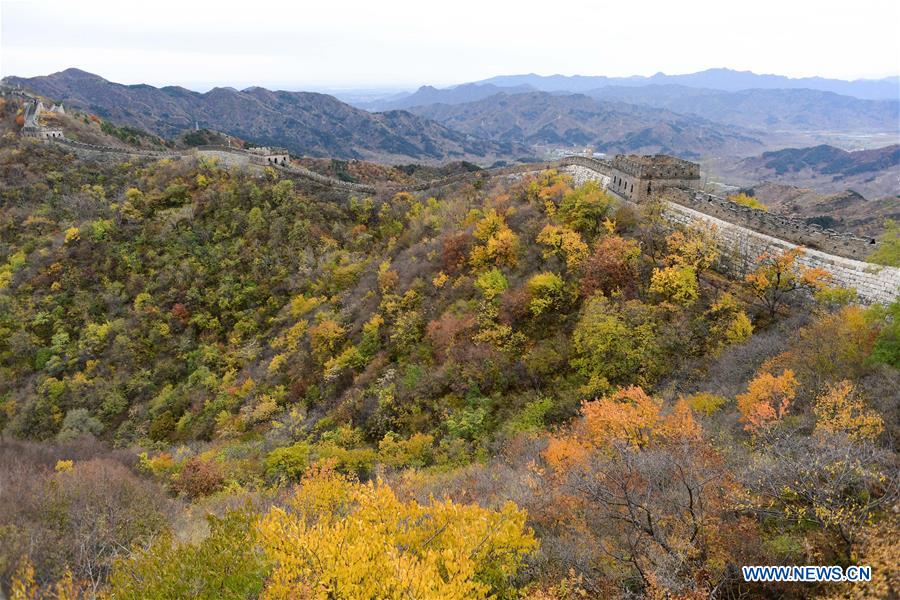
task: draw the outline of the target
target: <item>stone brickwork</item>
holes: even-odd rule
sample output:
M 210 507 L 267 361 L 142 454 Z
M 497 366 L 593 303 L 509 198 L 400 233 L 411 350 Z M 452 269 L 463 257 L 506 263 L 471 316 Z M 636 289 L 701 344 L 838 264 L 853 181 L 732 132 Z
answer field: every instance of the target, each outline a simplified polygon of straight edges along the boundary
M 687 226 L 706 226 L 715 232 L 715 238 L 720 252 L 719 269 L 736 277 L 742 277 L 755 268 L 755 259 L 765 252 L 782 253 L 799 245 L 721 219 L 674 202 L 667 202 L 662 215 L 670 223 Z M 797 262 L 813 268 L 822 268 L 831 274 L 835 285 L 855 289 L 862 304 L 890 303 L 900 295 L 900 268 L 881 266 L 812 249 L 807 247 Z
M 750 208 L 711 194 L 690 190 L 671 188 L 665 190 L 661 195 L 666 199 L 735 224 L 741 225 L 753 230 L 793 242 L 800 245 L 849 258 L 863 259 L 874 251 L 877 245 L 876 240 L 820 227 L 800 220 Z

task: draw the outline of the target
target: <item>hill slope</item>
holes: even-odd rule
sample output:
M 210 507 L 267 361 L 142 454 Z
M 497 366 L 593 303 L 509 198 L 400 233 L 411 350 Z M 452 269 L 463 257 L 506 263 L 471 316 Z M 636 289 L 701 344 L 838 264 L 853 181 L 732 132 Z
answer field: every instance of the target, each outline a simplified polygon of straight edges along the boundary
M 399 111 L 372 114 L 345 104 L 331 96 L 316 93 L 272 91 L 257 87 L 239 91 L 229 88 L 216 88 L 203 94 L 178 87 L 157 88 L 147 85 L 120 85 L 77 69 L 69 69 L 49 76 L 30 78 L 9 77 L 5 81 L 87 110 L 114 121 L 142 128 L 166 137 L 173 137 L 196 125 L 226 132 L 255 142 L 284 146 L 298 154 L 343 158 L 374 159 L 393 162 L 463 159 L 493 162 L 496 158 L 527 154 L 525 149 L 512 145 L 474 139 L 416 115 Z
M 790 148 L 770 152 L 737 161 L 710 165 L 711 171 L 735 184 L 748 185 L 768 181 L 813 188 L 821 192 L 841 192 L 850 188 L 869 198 L 900 195 L 900 145 L 896 144 L 876 149 L 848 152 L 830 145 L 822 145 L 806 148 Z

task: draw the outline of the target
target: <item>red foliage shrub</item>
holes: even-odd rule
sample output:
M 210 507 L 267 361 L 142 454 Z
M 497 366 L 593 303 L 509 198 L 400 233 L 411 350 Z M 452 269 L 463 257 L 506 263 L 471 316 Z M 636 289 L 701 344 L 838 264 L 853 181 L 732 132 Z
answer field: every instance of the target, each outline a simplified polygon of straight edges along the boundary
M 637 283 L 640 249 L 635 241 L 612 235 L 601 239 L 595 247 L 593 253 L 584 261 L 580 289 L 583 296 L 587 297 L 598 291 L 608 294 L 617 289 L 627 293 L 633 290 Z
M 444 272 L 448 273 L 455 273 L 465 264 L 473 238 L 471 234 L 467 232 L 461 232 L 447 237 L 444 241 L 442 253 L 442 267 Z
M 439 360 L 444 361 L 448 351 L 468 332 L 473 331 L 476 324 L 476 317 L 470 313 L 459 316 L 445 313 L 439 318 L 432 321 L 427 325 L 426 334 L 434 349 L 435 353 Z
M 179 475 L 172 485 L 174 490 L 187 496 L 193 498 L 209 495 L 219 490 L 223 484 L 224 476 L 220 467 L 214 462 L 195 457 L 186 461 Z
M 190 314 L 185 305 L 181 303 L 175 303 L 170 310 L 170 315 L 174 318 L 178 320 L 182 325 L 186 325 L 190 317 Z

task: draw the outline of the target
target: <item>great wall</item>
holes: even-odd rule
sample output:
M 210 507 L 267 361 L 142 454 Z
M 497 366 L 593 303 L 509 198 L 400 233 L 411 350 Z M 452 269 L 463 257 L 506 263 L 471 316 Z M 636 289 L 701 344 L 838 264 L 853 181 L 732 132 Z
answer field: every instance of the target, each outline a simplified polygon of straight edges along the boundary
M 797 219 L 772 214 L 740 205 L 729 200 L 697 189 L 700 178 L 699 165 L 665 155 L 645 156 L 616 156 L 611 161 L 573 155 L 551 162 L 533 163 L 468 172 L 411 185 L 385 184 L 377 186 L 344 181 L 292 164 L 286 150 L 261 148 L 252 151 L 222 146 L 202 146 L 183 151 L 161 151 L 90 145 L 57 135 L 44 135 L 32 128 L 29 135 L 48 143 L 63 145 L 79 155 L 117 159 L 128 157 L 172 158 L 213 157 L 226 167 L 273 167 L 287 174 L 328 187 L 361 194 L 371 194 L 422 191 L 483 177 L 517 177 L 551 168 L 569 173 L 576 184 L 594 181 L 622 202 L 639 205 L 654 197 L 662 200 L 662 217 L 673 225 L 698 226 L 712 230 L 721 252 L 718 268 L 735 276 L 742 276 L 753 268 L 756 258 L 765 252 L 780 252 L 799 247 L 805 249 L 799 261 L 806 266 L 822 268 L 830 273 L 834 284 L 856 290 L 860 303 L 892 303 L 900 294 L 900 269 L 866 262 L 865 258 L 877 249 L 878 241 L 819 227 Z

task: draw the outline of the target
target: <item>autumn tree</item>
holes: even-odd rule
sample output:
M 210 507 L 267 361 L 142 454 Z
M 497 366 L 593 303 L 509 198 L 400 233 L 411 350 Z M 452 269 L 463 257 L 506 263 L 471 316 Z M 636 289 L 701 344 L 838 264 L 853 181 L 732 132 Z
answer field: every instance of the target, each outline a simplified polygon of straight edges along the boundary
M 557 256 L 563 259 L 570 270 L 577 268 L 587 256 L 589 252 L 588 247 L 583 241 L 579 233 L 566 227 L 549 224 L 542 229 L 537 238 L 537 242 L 547 247 L 543 252 L 544 257 Z
M 799 260 L 803 253 L 802 249 L 797 247 L 778 254 L 766 252 L 758 257 L 756 269 L 744 277 L 752 291 L 773 317 L 791 294 L 800 291 L 814 292 L 824 287 L 830 278 L 829 274 L 821 268 L 812 268 L 802 265 Z
M 518 237 L 509 227 L 506 223 L 505 218 L 494 209 L 489 209 L 475 226 L 474 237 L 482 243 L 472 248 L 470 256 L 470 263 L 477 270 L 493 265 L 498 266 L 516 266 L 520 245 Z
M 568 432 L 552 436 L 543 456 L 552 470 L 551 480 L 562 489 L 558 510 L 574 505 L 570 526 L 582 539 L 588 531 L 593 542 L 599 546 L 603 560 L 591 568 L 621 579 L 618 585 L 641 588 L 645 593 L 691 597 L 714 587 L 728 577 L 723 565 L 729 545 L 725 514 L 737 491 L 736 483 L 728 476 L 722 459 L 702 438 L 702 432 L 683 399 L 670 409 L 635 386 L 583 405 L 581 415 Z M 625 569 L 624 576 L 609 570 L 610 563 Z
M 589 181 L 565 194 L 559 206 L 558 216 L 566 225 L 590 238 L 603 230 L 603 222 L 613 203 L 613 198 L 601 188 L 597 182 Z
M 544 272 L 532 276 L 525 285 L 530 298 L 529 305 L 531 313 L 535 316 L 539 316 L 551 310 L 559 308 L 565 300 L 566 293 L 564 282 L 560 276 L 552 272 Z
M 596 400 L 583 403 L 579 418 L 568 435 L 551 437 L 545 456 L 549 463 L 557 469 L 567 468 L 579 463 L 596 451 L 610 450 L 615 444 L 622 444 L 639 449 L 646 448 L 664 438 L 694 439 L 701 431 L 686 402 L 679 402 L 673 410 L 665 415 L 660 401 L 650 396 L 639 386 L 629 386 Z
M 633 289 L 636 285 L 638 277 L 638 266 L 641 253 L 639 245 L 633 240 L 627 239 L 617 235 L 608 235 L 599 240 L 591 253 L 582 264 L 582 276 L 580 282 L 580 292 L 586 298 L 599 291 L 609 295 L 618 290 L 626 292 Z
M 793 372 L 786 369 L 781 375 L 775 376 L 767 372 L 760 373 L 749 383 L 747 391 L 735 397 L 746 430 L 756 433 L 761 433 L 784 416 L 791 402 L 796 395 L 797 382 Z
M 742 342 L 750 338 L 753 332 L 753 326 L 749 317 L 733 295 L 726 293 L 722 293 L 704 314 L 709 324 L 709 330 L 708 347 L 715 353 L 728 345 Z
M 661 351 L 659 344 L 657 319 L 654 309 L 636 300 L 616 303 L 601 294 L 596 294 L 585 303 L 581 316 L 573 333 L 573 344 L 577 354 L 571 361 L 573 367 L 588 380 L 583 389 L 588 393 L 605 393 L 613 385 L 633 382 L 642 384 L 653 381 L 658 376 Z
M 884 429 L 883 419 L 877 412 L 866 408 L 851 382 L 844 380 L 832 386 L 816 399 L 813 411 L 816 417 L 816 431 L 824 431 L 832 433 L 842 432 L 852 439 L 874 440 Z
M 698 274 L 710 268 L 720 254 L 716 245 L 717 229 L 715 225 L 709 225 L 707 228 L 696 226 L 681 230 L 675 231 L 666 238 L 666 243 L 668 254 L 666 258 L 666 263 L 673 266 L 684 267 L 690 267 Z
M 571 191 L 571 177 L 554 169 L 550 169 L 528 179 L 525 191 L 525 198 L 532 202 L 537 202 L 542 204 L 548 216 L 554 216 L 564 195 Z
M 363 484 L 345 478 L 326 468 L 305 478 L 286 509 L 275 507 L 261 520 L 258 528 L 262 549 L 274 568 L 263 593 L 266 598 L 290 598 L 312 594 L 337 595 L 349 598 L 425 597 L 458 598 L 512 597 L 515 592 L 512 583 L 523 559 L 538 546 L 534 536 L 525 526 L 525 514 L 509 501 L 498 511 L 446 501 L 431 500 L 428 504 L 402 501 L 382 482 Z
M 820 315 L 809 324 L 799 329 L 791 338 L 787 350 L 767 360 L 762 369 L 772 372 L 788 369 L 794 372 L 801 386 L 799 392 L 806 400 L 810 400 L 830 386 L 844 380 L 856 380 L 870 372 L 873 366 L 871 360 L 879 335 L 879 322 L 870 318 L 870 313 L 857 306 L 848 306 L 834 312 Z
M 860 533 L 859 538 L 852 561 L 856 564 L 870 566 L 872 570 L 870 581 L 856 583 L 850 586 L 838 583 L 831 586 L 823 597 L 826 600 L 867 600 L 873 598 L 896 598 L 900 593 L 900 573 L 896 568 L 896 541 L 900 528 L 900 519 L 895 514 L 886 516 L 877 523 L 867 527 Z
M 686 307 L 694 303 L 699 297 L 700 293 L 695 269 L 690 266 L 669 266 L 662 269 L 658 268 L 653 271 L 649 288 L 650 292 L 673 304 Z

